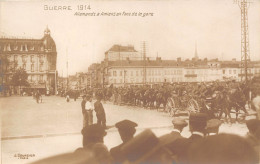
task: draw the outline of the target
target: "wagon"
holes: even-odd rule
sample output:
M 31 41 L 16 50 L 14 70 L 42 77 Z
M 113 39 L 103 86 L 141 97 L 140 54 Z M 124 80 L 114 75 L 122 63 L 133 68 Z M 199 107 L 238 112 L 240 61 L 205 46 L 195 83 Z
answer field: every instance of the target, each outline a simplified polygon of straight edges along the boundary
M 200 110 L 200 108 L 198 102 L 191 96 L 183 96 L 173 95 L 167 99 L 166 107 L 166 111 L 171 115 L 169 116 L 174 116 L 176 114 L 180 112 L 184 112 L 190 114 L 188 113 L 199 112 Z

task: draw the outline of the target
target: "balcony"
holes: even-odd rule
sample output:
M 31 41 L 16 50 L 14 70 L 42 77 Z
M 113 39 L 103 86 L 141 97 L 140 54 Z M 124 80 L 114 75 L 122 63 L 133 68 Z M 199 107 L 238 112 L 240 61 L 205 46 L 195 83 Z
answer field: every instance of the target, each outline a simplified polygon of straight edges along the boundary
M 185 77 L 197 77 L 197 74 L 185 74 Z

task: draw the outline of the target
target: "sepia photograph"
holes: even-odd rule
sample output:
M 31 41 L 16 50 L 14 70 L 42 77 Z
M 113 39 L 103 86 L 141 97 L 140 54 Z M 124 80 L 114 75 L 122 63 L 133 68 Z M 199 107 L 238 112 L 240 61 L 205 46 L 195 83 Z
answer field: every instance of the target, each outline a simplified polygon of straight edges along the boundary
M 260 164 L 260 0 L 102 0 L 98 1 L 86 0 L 20 0 L 1 0 L 0 5 L 0 106 L 1 164 L 149 164 Z

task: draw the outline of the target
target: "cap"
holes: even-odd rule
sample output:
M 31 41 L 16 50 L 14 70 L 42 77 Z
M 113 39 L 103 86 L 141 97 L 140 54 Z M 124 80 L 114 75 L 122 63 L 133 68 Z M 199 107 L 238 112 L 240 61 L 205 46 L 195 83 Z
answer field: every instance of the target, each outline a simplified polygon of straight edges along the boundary
M 189 119 L 189 124 L 192 126 L 198 126 L 202 127 L 200 126 L 206 127 L 207 123 L 207 115 L 203 113 L 191 113 Z
M 116 128 L 121 129 L 129 129 L 134 128 L 138 126 L 138 124 L 132 121 L 128 120 L 122 120 L 124 121 L 117 122 L 115 125 Z
M 260 128 L 260 120 L 254 119 L 249 119 L 251 120 L 247 120 L 246 123 L 247 127 L 249 131 L 254 132 L 256 131 L 259 126 Z
M 83 128 L 81 132 L 83 136 L 99 137 L 105 136 L 107 134 L 105 130 L 105 128 L 100 125 L 96 124 L 92 124 L 92 125 L 87 126 Z
M 172 122 L 173 125 L 184 126 L 184 127 L 188 125 L 188 124 L 184 119 L 176 117 L 176 118 L 173 119 Z
M 218 133 L 219 127 L 222 123 L 223 122 L 217 119 L 212 119 L 208 121 L 207 124 L 207 132 L 210 133 Z

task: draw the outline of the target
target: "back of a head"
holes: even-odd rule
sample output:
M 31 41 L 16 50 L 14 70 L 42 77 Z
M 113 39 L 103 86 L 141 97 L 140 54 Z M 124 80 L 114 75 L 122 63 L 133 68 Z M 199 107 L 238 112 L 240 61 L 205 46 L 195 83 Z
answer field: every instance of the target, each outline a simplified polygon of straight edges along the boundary
M 220 134 L 218 135 L 210 136 L 191 146 L 188 152 L 188 156 L 189 164 L 256 164 L 257 162 L 257 155 L 256 155 L 254 150 L 245 139 L 239 136 L 231 134 Z
M 85 146 L 89 144 L 90 143 L 103 143 L 103 139 L 106 134 L 107 134 L 104 128 L 100 125 L 96 124 L 92 124 L 92 125 L 87 126 L 83 128 L 81 132 L 83 136 L 83 146 Z

